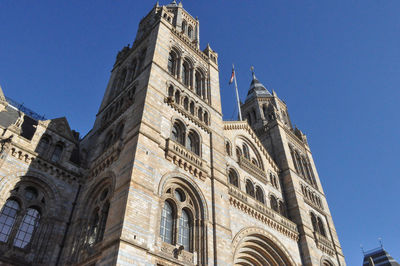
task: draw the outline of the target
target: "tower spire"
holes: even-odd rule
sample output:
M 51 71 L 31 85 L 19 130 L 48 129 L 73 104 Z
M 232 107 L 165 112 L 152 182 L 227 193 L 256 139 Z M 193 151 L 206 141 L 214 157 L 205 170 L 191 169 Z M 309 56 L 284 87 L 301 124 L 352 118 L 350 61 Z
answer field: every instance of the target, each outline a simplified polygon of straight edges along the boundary
M 271 94 L 261 82 L 256 78 L 254 68 L 255 67 L 251 66 L 252 76 L 252 82 L 251 82 L 247 97 L 246 96 L 246 101 L 252 98 L 253 97 L 262 97 L 271 96 Z

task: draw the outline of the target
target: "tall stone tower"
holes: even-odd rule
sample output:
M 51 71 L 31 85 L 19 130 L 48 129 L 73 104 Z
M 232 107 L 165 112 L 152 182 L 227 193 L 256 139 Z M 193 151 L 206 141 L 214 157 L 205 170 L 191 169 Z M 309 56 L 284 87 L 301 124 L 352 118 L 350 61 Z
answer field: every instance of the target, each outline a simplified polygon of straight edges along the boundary
M 252 79 L 245 103 L 241 105 L 242 115 L 248 122 L 266 148 L 280 168 L 280 179 L 283 185 L 283 192 L 286 199 L 289 218 L 297 224 L 299 231 L 299 246 L 304 265 L 318 265 L 320 256 L 325 253 L 335 257 L 340 264 L 344 265 L 344 258 L 322 186 L 318 175 L 306 137 L 299 128 L 293 128 L 286 103 L 279 98 L 275 91 L 270 92 L 256 77 L 253 68 Z
M 15 265 L 273 265 L 345 265 L 339 242 L 305 136 L 297 129 L 292 128 L 286 106 L 274 92 L 270 93 L 254 76 L 248 96 L 242 107 L 247 121 L 223 121 L 219 85 L 218 54 L 208 45 L 200 51 L 200 22 L 174 1 L 166 6 L 155 5 L 141 21 L 133 45 L 124 47 L 118 54 L 92 130 L 82 139 L 70 128 L 65 118 L 47 120 L 6 99 L 0 91 L 0 128 L 3 132 L 0 138 L 0 264 Z

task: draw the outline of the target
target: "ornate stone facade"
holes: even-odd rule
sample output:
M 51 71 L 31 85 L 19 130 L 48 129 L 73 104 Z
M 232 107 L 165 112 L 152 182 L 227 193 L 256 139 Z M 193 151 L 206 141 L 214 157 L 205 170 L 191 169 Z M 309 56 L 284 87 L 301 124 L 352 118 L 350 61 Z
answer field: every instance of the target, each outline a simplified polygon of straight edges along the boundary
M 118 53 L 107 88 L 92 130 L 82 140 L 77 133 L 71 130 L 65 118 L 47 120 L 39 119 L 8 100 L 0 92 L 0 127 L 1 131 L 0 170 L 0 265 L 345 265 L 343 254 L 306 138 L 298 129 L 292 128 L 286 105 L 274 92 L 270 93 L 254 76 L 246 101 L 242 106 L 242 112 L 247 121 L 222 121 L 219 85 L 218 55 L 209 45 L 202 51 L 200 47 L 199 21 L 174 2 L 165 6 L 156 5 L 142 20 L 132 47 L 125 47 Z

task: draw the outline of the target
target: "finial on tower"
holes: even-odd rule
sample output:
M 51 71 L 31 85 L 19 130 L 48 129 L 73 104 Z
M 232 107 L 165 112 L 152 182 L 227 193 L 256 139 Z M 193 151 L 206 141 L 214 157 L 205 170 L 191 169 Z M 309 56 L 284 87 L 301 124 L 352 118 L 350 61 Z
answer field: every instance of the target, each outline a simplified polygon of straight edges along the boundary
M 383 244 L 381 236 L 380 238 L 379 236 L 378 240 L 380 244 L 380 247 L 383 248 Z
M 253 80 L 256 79 L 254 70 L 254 66 L 251 66 L 251 68 Z

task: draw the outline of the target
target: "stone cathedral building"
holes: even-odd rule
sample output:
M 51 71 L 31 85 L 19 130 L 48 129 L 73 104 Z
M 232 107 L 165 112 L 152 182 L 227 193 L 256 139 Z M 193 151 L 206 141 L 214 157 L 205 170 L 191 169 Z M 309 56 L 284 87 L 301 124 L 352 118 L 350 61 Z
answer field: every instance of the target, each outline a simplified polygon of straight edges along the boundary
M 287 105 L 274 92 L 270 91 L 253 75 L 247 97 L 242 106 L 243 121 L 222 121 L 218 63 L 218 54 L 208 45 L 204 50 L 200 50 L 199 20 L 190 15 L 182 6 L 174 1 L 166 6 L 157 5 L 141 20 L 133 47 L 124 47 L 118 54 L 92 130 L 82 138 L 70 128 L 65 118 L 45 119 L 5 97 L 0 89 L 0 265 L 293 265 L 346 265 L 330 212 L 306 137 L 300 130 L 292 126 Z

